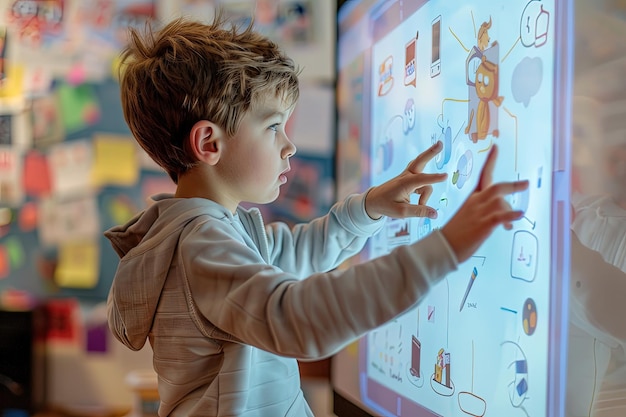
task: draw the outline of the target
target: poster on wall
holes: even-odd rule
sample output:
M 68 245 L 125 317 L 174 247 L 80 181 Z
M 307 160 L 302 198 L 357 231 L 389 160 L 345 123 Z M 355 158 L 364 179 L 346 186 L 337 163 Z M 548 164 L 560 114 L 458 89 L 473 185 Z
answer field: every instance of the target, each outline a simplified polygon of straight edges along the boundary
M 158 2 L 158 15 L 160 22 L 166 22 L 174 18 L 182 16 L 204 22 L 211 22 L 217 9 L 222 10 L 228 19 L 236 25 L 245 27 L 254 19 L 254 29 L 275 41 L 303 70 L 300 76 L 301 80 L 329 83 L 334 80 L 333 56 L 335 37 L 335 28 L 332 17 L 336 14 L 335 2 L 306 0 L 182 0 L 175 2 Z

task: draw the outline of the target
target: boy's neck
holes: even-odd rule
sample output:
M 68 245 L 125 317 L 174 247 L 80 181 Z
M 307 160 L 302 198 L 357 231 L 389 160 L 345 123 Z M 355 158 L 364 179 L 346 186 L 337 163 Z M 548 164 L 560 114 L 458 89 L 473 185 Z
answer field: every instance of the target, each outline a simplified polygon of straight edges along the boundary
M 202 173 L 197 172 L 195 168 L 185 174 L 179 177 L 177 186 L 174 197 L 179 198 L 202 198 L 210 200 L 222 205 L 234 214 L 239 202 L 232 202 L 223 196 L 222 192 L 214 187 L 213 182 L 208 180 L 206 175 L 202 175 Z

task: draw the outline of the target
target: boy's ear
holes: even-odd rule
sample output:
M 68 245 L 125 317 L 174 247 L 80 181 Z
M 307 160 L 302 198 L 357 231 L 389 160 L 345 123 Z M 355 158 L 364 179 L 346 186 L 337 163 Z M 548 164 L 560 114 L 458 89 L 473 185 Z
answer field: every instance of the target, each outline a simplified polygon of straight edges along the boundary
M 220 141 L 222 138 L 222 131 L 218 126 L 211 122 L 206 120 L 202 120 L 195 123 L 190 130 L 189 139 L 189 143 L 192 151 L 198 160 L 210 165 L 215 165 L 218 161 L 220 157 L 221 147 Z

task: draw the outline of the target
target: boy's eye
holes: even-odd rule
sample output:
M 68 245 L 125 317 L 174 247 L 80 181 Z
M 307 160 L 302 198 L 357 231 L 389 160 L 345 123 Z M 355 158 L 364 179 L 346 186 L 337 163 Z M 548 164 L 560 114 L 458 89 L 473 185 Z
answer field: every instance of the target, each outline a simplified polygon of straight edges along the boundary
M 279 124 L 274 124 L 270 126 L 269 129 L 274 131 L 276 132 L 278 130 Z

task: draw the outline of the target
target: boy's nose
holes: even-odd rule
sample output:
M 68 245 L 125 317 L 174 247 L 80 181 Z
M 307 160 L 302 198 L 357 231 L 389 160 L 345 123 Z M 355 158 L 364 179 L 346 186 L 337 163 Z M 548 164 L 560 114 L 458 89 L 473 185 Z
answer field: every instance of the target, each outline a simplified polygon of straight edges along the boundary
M 297 149 L 295 145 L 288 138 L 287 141 L 287 145 L 284 149 L 283 154 L 283 159 L 289 158 L 293 156 L 296 153 Z

